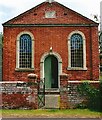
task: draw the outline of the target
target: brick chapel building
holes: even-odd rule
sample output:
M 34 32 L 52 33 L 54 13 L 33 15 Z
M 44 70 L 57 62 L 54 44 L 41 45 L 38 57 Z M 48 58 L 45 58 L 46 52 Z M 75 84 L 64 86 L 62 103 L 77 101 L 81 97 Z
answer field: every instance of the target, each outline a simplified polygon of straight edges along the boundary
M 99 80 L 99 62 L 98 39 L 98 23 L 97 23 L 78 13 L 74 11 L 55 1 L 46 1 L 10 20 L 3 24 L 3 31 L 4 35 L 3 44 L 4 44 L 3 51 L 3 81 L 28 81 L 27 75 L 31 73 L 35 73 L 41 78 L 45 78 L 45 89 L 52 89 L 54 88 L 59 89 L 61 84 L 65 81 L 60 81 L 60 75 L 64 74 L 68 75 L 68 80 L 72 81 L 93 80 Z
M 48 3 L 50 2 L 44 2 L 39 5 L 29 10 L 10 20 L 3 24 L 4 31 L 3 29 L 4 36 L 3 45 L 4 43 L 3 52 L 3 81 L 27 81 L 27 77 L 26 76 L 30 73 L 34 73 L 38 74 L 41 78 L 45 78 L 49 79 L 50 82 L 54 84 L 54 86 L 59 87 L 60 79 L 59 81 L 59 76 L 63 73 L 68 74 L 70 80 L 98 80 L 99 74 L 98 41 L 98 24 L 91 20 L 72 10 L 56 2 Z M 56 85 L 54 81 L 58 82 L 56 83 Z

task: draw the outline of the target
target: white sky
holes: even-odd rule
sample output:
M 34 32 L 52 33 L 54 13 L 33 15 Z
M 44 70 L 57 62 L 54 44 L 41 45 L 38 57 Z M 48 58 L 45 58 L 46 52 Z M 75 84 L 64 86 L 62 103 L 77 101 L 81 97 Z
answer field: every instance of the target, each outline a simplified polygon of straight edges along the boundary
M 20 14 L 28 10 L 45 1 L 46 0 L 15 0 L 17 1 L 13 0 L 0 0 L 0 30 L 2 33 L 2 23 L 3 23 L 9 20 L 14 17 L 15 17 Z M 100 17 L 100 1 L 102 1 L 102 0 L 55 0 L 58 2 L 75 11 L 87 17 L 92 19 L 92 15 L 94 14 L 99 16 L 97 17 Z

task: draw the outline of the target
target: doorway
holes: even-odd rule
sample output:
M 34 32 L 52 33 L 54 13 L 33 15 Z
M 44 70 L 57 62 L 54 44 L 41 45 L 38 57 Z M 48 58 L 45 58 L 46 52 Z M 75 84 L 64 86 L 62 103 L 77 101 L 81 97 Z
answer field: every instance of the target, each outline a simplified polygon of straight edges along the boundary
M 45 58 L 44 65 L 44 70 L 45 84 L 45 88 L 58 88 L 58 62 L 57 58 L 53 55 L 49 55 Z

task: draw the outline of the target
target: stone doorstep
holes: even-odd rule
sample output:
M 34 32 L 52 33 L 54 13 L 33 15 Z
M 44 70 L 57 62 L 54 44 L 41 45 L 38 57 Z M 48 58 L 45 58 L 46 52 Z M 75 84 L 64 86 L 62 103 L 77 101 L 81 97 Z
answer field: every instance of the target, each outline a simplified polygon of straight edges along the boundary
M 55 95 L 51 94 L 47 94 L 46 96 L 45 94 L 45 107 L 43 108 L 50 109 L 58 109 L 60 106 L 60 95 L 56 94 L 58 95 L 53 94 Z
M 47 88 L 46 87 L 45 92 L 51 92 L 51 93 L 55 92 L 59 92 L 59 88 Z
M 49 89 L 45 89 L 45 94 L 48 95 L 50 94 L 55 95 L 59 95 L 60 93 L 59 89 L 57 88 L 53 88 Z

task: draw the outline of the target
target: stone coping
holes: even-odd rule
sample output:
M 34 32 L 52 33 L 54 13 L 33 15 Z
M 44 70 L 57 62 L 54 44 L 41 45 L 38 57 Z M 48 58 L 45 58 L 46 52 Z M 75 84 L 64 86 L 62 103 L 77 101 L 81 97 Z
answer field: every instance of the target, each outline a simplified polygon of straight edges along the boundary
M 94 83 L 99 83 L 101 81 L 95 81 L 87 80 L 79 81 L 75 80 L 77 81 L 70 80 L 67 82 L 72 83 L 81 83 L 85 82 Z M 24 81 L 0 81 L 0 83 L 27 83 Z M 54 89 L 56 89 L 55 87 Z
M 100 83 L 100 81 L 93 81 L 87 80 L 89 81 L 68 81 L 68 83 L 82 83 L 86 82 L 91 83 Z
M 4 84 L 2 83 L 7 84 L 5 83 L 9 84 L 14 83 L 12 84 L 21 83 L 26 83 L 23 81 L 1 81 L 0 84 Z

